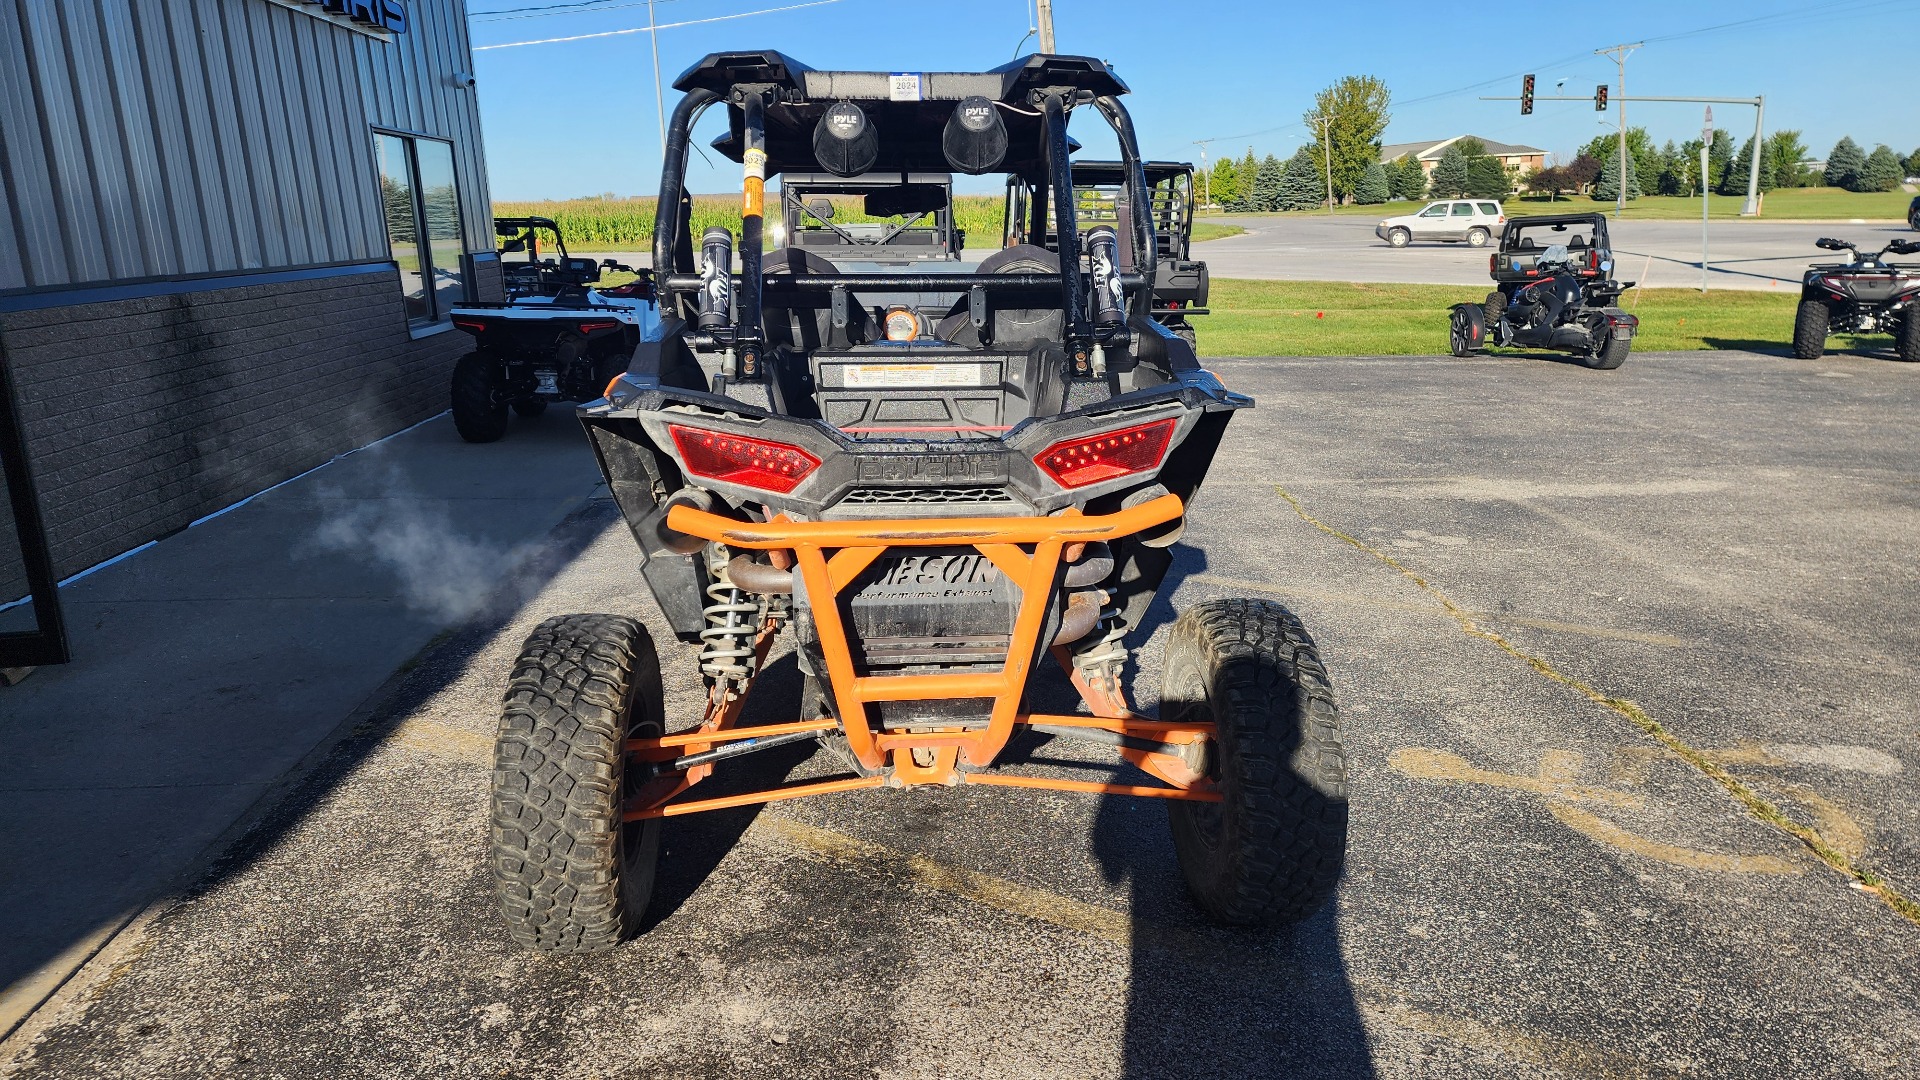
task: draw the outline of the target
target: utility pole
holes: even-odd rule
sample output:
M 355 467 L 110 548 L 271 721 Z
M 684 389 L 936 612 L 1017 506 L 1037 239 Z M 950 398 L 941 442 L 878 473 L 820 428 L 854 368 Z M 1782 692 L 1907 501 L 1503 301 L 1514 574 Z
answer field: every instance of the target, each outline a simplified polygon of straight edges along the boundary
M 656 89 L 656 102 L 659 124 L 659 133 L 663 157 L 666 149 L 666 136 L 664 112 L 663 93 L 660 70 L 658 43 L 655 15 L 655 0 L 648 0 L 649 37 L 652 47 L 653 66 Z
M 1210 190 L 1210 176 L 1207 164 L 1207 146 L 1212 140 L 1195 140 L 1193 144 L 1199 147 L 1200 157 L 1200 170 L 1203 187 L 1202 206 L 1211 205 Z
M 1037 21 L 1039 37 L 1039 48 L 1042 53 L 1051 54 L 1055 53 L 1055 38 L 1053 20 L 1052 0 L 1037 0 Z
M 1712 110 L 1710 105 L 1706 107 L 1702 138 L 1702 146 L 1700 154 L 1700 172 L 1702 207 L 1702 293 L 1708 292 L 1709 261 L 1708 250 L 1709 194 L 1707 177 L 1710 161 L 1710 149 L 1713 139 L 1713 125 Z
M 1331 183 L 1331 160 L 1330 127 L 1331 117 L 1323 116 L 1306 117 L 1308 122 L 1319 126 L 1321 130 L 1321 139 L 1326 166 L 1326 194 L 1328 211 L 1331 216 L 1334 212 L 1334 204 Z
M 1758 185 L 1763 146 L 1764 94 L 1756 97 L 1756 125 L 1753 143 L 1748 193 L 1742 212 L 1742 216 L 1758 216 L 1760 212 L 1759 191 Z
M 1611 56 L 1618 66 L 1618 95 L 1619 125 L 1618 158 L 1619 167 L 1616 218 L 1624 211 L 1625 191 L 1628 184 L 1626 143 L 1627 123 L 1625 109 L 1626 97 L 1624 83 L 1625 63 L 1628 55 L 1643 46 L 1642 42 L 1620 45 L 1595 51 L 1596 55 Z

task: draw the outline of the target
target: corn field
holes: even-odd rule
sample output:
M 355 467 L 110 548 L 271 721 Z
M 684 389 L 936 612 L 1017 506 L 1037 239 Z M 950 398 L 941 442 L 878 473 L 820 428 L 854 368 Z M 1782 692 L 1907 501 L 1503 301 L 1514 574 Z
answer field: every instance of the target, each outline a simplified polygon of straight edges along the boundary
M 492 210 L 496 216 L 535 216 L 555 220 L 570 251 L 641 251 L 651 247 L 657 200 L 646 196 L 624 199 L 590 199 L 496 202 Z M 955 225 L 966 233 L 970 249 L 998 248 L 1002 235 L 1003 201 L 999 196 L 963 195 L 954 198 Z M 740 199 L 732 196 L 694 196 L 691 229 L 696 240 L 707 227 L 719 225 L 738 235 L 741 224 Z M 835 221 L 854 222 L 883 220 L 858 212 L 857 200 L 836 200 Z M 770 197 L 769 208 L 777 210 L 778 201 Z

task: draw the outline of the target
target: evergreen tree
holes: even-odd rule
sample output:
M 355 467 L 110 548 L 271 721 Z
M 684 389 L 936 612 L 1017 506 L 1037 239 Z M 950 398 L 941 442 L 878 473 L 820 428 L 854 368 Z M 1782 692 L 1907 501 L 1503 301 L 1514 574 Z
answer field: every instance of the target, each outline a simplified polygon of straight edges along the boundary
M 1700 152 L 1704 144 L 1698 139 L 1692 139 L 1681 145 L 1670 165 L 1670 174 L 1676 183 L 1676 190 L 1668 192 L 1663 189 L 1663 193 L 1685 196 L 1698 195 L 1700 188 Z
M 1397 166 L 1392 172 L 1394 187 L 1393 195 L 1396 199 L 1409 200 L 1419 200 L 1425 198 L 1427 190 L 1427 177 L 1423 166 L 1410 152 L 1399 159 Z
M 1902 163 L 1890 148 L 1883 144 L 1878 146 L 1867 158 L 1855 190 L 1873 192 L 1889 192 L 1899 187 L 1903 177 Z
M 1386 167 L 1376 162 L 1366 169 L 1354 191 L 1354 201 L 1359 204 L 1372 205 L 1386 202 L 1393 194 Z
M 1254 188 L 1260 163 L 1255 157 L 1253 150 L 1249 145 L 1237 168 L 1238 180 L 1240 187 L 1239 193 L 1242 203 L 1249 203 L 1254 197 Z
M 1854 189 L 1858 176 L 1866 167 L 1866 155 L 1856 143 L 1848 136 L 1842 138 L 1829 154 L 1824 176 L 1827 186 Z
M 1615 156 L 1606 161 L 1593 192 L 1593 198 L 1598 201 L 1614 201 L 1619 197 L 1621 177 L 1620 164 L 1617 147 Z M 1638 171 L 1635 167 L 1631 151 L 1629 148 L 1626 164 L 1626 199 L 1630 201 L 1639 198 L 1644 193 L 1639 185 Z
M 1657 184 L 1652 189 L 1661 195 L 1674 196 L 1684 192 L 1689 171 L 1681 150 L 1670 138 L 1658 152 L 1659 174 Z
M 1705 182 L 1710 189 L 1718 189 L 1732 165 L 1735 153 L 1732 137 L 1727 131 L 1716 129 L 1709 150 L 1709 174 Z
M 1315 158 L 1311 147 L 1302 147 L 1280 170 L 1276 183 L 1276 210 L 1309 210 L 1322 205 L 1325 199 L 1325 184 L 1320 165 Z
M 1731 196 L 1745 194 L 1750 181 L 1754 150 L 1753 138 L 1749 137 L 1743 144 L 1722 181 L 1718 194 Z M 1760 191 L 1771 190 L 1772 184 L 1763 163 L 1759 180 Z
M 1916 148 L 1916 150 L 1904 160 L 1904 170 L 1907 176 L 1914 177 L 1920 177 L 1920 148 Z
M 1457 142 L 1448 146 L 1431 174 L 1431 196 L 1438 198 L 1452 198 L 1464 195 L 1470 182 L 1468 157 Z
M 1467 194 L 1479 198 L 1505 199 L 1511 192 L 1511 183 L 1505 168 L 1498 159 L 1488 156 L 1479 156 L 1468 159 L 1468 170 Z
M 1251 197 L 1248 201 L 1250 210 L 1271 211 L 1290 208 L 1282 205 L 1280 194 L 1284 168 L 1277 158 L 1270 154 L 1259 164 L 1255 177 Z

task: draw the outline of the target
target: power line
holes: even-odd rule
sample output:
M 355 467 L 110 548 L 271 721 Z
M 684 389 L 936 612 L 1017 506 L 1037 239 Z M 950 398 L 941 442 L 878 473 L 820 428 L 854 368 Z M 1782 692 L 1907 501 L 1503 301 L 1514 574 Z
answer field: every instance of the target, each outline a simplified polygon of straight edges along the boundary
M 546 16 L 619 9 L 640 6 L 643 1 L 629 0 L 561 0 L 561 2 L 511 8 L 469 12 L 468 21 L 507 21 L 511 19 L 536 18 Z M 672 0 L 659 0 L 659 2 L 672 2 Z
M 471 51 L 475 52 L 542 44 L 559 43 L 651 32 L 668 29 L 726 21 L 760 15 L 783 12 L 842 2 L 844 0 L 811 0 L 807 2 L 741 13 L 685 21 L 609 31 L 489 45 L 473 46 Z

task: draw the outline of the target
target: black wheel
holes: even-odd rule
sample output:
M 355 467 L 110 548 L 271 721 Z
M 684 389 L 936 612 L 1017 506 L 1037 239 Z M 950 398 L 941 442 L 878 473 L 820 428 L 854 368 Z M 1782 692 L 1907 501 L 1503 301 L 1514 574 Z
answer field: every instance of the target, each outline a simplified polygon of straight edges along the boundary
M 1197 353 L 1197 332 L 1193 326 L 1182 323 L 1171 328 L 1175 334 L 1186 342 Z
M 1471 305 L 1459 305 L 1453 309 L 1450 320 L 1449 347 L 1454 357 L 1466 357 L 1472 354 L 1485 338 L 1485 326 L 1482 309 Z
M 637 930 L 652 892 L 659 851 L 660 819 L 622 823 L 623 804 L 644 779 L 638 769 L 629 774 L 622 740 L 659 734 L 663 729 L 663 693 L 656 649 L 643 626 L 631 618 L 609 615 L 570 615 L 545 620 L 527 638 L 505 694 L 492 779 L 491 858 L 499 907 L 516 942 L 544 953 L 603 952 Z
M 1173 801 L 1169 808 L 1175 849 L 1195 902 L 1212 918 L 1231 925 L 1284 925 L 1307 919 L 1325 903 L 1340 878 L 1344 864 L 1348 819 L 1345 758 L 1331 688 L 1310 637 L 1291 611 L 1265 600 L 1214 600 L 1185 610 L 1170 632 L 1162 697 L 1163 719 L 1212 721 L 1218 733 L 1208 752 L 1205 773 L 1223 789 L 1223 802 Z
M 1491 236 L 1487 228 L 1475 227 L 1469 230 L 1466 239 L 1469 246 L 1477 248 L 1486 246 Z
M 1598 370 L 1611 370 L 1619 368 L 1628 357 L 1631 346 L 1631 338 L 1618 336 L 1610 333 L 1593 351 L 1581 357 L 1582 363 L 1587 367 Z
M 549 404 L 546 400 L 537 398 L 527 398 L 514 401 L 512 405 L 513 411 L 523 418 L 537 418 L 546 412 Z
M 451 385 L 451 409 L 456 429 L 464 440 L 473 443 L 485 443 L 498 440 L 507 432 L 508 412 L 506 404 L 498 400 L 499 364 L 492 358 L 475 351 L 465 355 L 456 364 Z
M 1817 359 L 1824 355 L 1831 314 L 1826 302 L 1816 299 L 1800 301 L 1796 316 L 1793 341 L 1794 357 L 1805 360 Z
M 1912 363 L 1920 363 L 1920 311 L 1915 310 L 1910 306 L 1896 334 L 1896 356 L 1902 361 Z
M 1397 248 L 1403 248 L 1411 242 L 1411 232 L 1402 226 L 1390 229 L 1386 239 L 1390 246 Z

